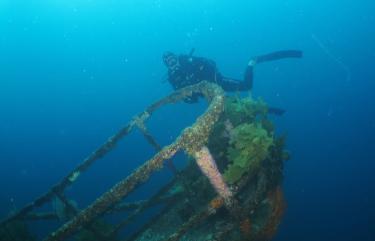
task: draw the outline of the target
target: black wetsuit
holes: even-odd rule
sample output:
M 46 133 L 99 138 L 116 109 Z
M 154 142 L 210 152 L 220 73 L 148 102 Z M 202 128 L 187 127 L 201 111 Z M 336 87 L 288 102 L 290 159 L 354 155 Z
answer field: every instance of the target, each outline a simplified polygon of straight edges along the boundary
M 178 55 L 178 64 L 176 68 L 170 69 L 168 71 L 168 80 L 175 90 L 185 87 L 189 85 L 196 84 L 204 80 L 218 84 L 226 91 L 243 91 L 252 89 L 253 85 L 253 65 L 248 65 L 245 71 L 244 78 L 242 81 L 231 78 L 225 77 L 218 70 L 215 62 L 209 59 L 187 55 Z M 285 51 L 279 51 L 257 57 L 253 59 L 257 64 L 260 63 L 286 58 L 298 58 L 302 57 L 302 52 L 294 50 L 287 50 Z M 194 95 L 186 102 L 197 102 L 199 95 Z

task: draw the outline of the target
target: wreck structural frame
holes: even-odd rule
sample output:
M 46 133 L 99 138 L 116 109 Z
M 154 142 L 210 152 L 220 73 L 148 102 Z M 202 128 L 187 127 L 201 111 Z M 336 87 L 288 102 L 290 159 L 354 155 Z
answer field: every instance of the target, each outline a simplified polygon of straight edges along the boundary
M 165 161 L 169 167 L 177 176 L 177 171 L 171 160 L 176 153 L 182 150 L 191 156 L 195 156 L 207 143 L 211 131 L 224 109 L 224 92 L 222 88 L 215 84 L 204 81 L 195 85 L 189 86 L 174 92 L 149 106 L 146 110 L 136 116 L 103 144 L 93 152 L 86 158 L 67 175 L 45 193 L 34 200 L 12 215 L 0 222 L 0 227 L 4 227 L 11 222 L 17 220 L 32 220 L 49 219 L 58 218 L 52 213 L 40 214 L 32 213 L 33 210 L 47 203 L 52 201 L 54 197 L 58 198 L 71 213 L 75 214 L 73 218 L 68 221 L 46 237 L 43 241 L 57 241 L 64 240 L 72 235 L 84 227 L 97 234 L 96 230 L 90 224 L 97 218 L 107 213 L 119 211 L 126 209 L 135 209 L 134 213 L 125 220 L 116 226 L 115 230 L 119 230 L 141 211 L 157 202 L 169 201 L 173 200 L 173 196 L 168 200 L 159 197 L 167 190 L 162 188 L 159 192 L 148 200 L 130 205 L 119 205 L 117 204 L 141 184 L 147 181 L 152 173 L 162 168 Z M 136 128 L 139 129 L 145 138 L 154 148 L 157 152 L 154 156 L 145 162 L 125 178 L 113 186 L 99 197 L 91 204 L 84 209 L 80 210 L 74 207 L 64 195 L 65 189 L 76 182 L 80 175 L 84 172 L 95 162 L 103 157 L 115 148 L 116 144 L 123 138 Z M 176 103 L 185 99 L 195 94 L 200 94 L 208 101 L 208 108 L 196 121 L 193 125 L 184 129 L 174 142 L 164 147 L 160 146 L 148 131 L 145 124 L 155 110 L 164 105 Z M 214 213 L 216 209 L 222 206 L 213 207 L 209 205 L 206 211 L 196 214 L 179 228 L 176 232 L 166 239 L 167 241 L 178 240 L 191 227 L 196 223 Z M 98 238 L 105 240 L 106 237 L 102 237 L 98 232 Z M 219 195 L 217 199 L 223 199 Z M 220 203 L 224 204 L 224 200 Z

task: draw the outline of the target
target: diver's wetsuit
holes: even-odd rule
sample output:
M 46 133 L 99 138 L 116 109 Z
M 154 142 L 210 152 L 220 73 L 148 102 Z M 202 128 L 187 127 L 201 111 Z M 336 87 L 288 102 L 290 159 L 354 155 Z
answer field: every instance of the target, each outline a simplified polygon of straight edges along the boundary
M 219 72 L 214 61 L 205 58 L 190 56 L 192 55 L 178 55 L 178 63 L 176 68 L 168 70 L 168 80 L 175 90 L 185 87 L 189 85 L 196 84 L 204 80 L 218 84 L 226 91 L 243 91 L 252 89 L 253 83 L 253 64 L 249 64 L 246 68 L 243 81 L 225 77 Z M 295 50 L 286 50 L 284 51 L 279 51 L 257 57 L 252 60 L 255 64 L 271 61 L 286 58 L 298 58 L 302 57 L 302 52 Z M 186 101 L 192 103 L 197 101 L 199 96 L 200 95 L 196 94 Z

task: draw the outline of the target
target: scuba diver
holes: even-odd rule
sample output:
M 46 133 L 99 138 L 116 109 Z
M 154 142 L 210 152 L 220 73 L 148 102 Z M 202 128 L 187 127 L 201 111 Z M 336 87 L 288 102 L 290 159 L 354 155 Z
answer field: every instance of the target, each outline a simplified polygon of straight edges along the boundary
M 184 54 L 178 55 L 168 51 L 163 54 L 163 61 L 168 69 L 168 81 L 175 90 L 191 85 L 196 84 L 204 80 L 218 84 L 226 91 L 242 91 L 251 90 L 253 86 L 253 69 L 256 64 L 287 58 L 302 58 L 302 51 L 296 50 L 286 50 L 273 52 L 268 54 L 255 57 L 250 60 L 245 70 L 243 81 L 231 78 L 225 77 L 218 70 L 214 61 L 206 58 L 198 57 L 193 56 L 194 50 L 193 48 L 188 55 Z M 198 101 L 199 94 L 195 94 L 184 101 L 188 103 L 194 103 Z

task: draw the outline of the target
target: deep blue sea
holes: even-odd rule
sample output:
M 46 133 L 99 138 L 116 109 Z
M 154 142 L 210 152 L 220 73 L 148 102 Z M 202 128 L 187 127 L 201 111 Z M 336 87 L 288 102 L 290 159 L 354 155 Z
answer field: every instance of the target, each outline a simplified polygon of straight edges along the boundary
M 0 218 L 6 217 L 10 211 L 20 208 L 45 192 L 120 128 L 151 103 L 173 91 L 166 81 L 166 70 L 161 58 L 163 52 L 188 53 L 195 47 L 194 55 L 214 59 L 222 74 L 241 79 L 247 62 L 253 56 L 283 49 L 301 49 L 305 57 L 297 60 L 283 60 L 256 66 L 253 96 L 262 98 L 269 104 L 283 108 L 287 111 L 282 117 L 274 118 L 279 133 L 288 133 L 287 147 L 292 157 L 285 165 L 284 189 L 288 206 L 277 236 L 276 241 L 333 241 L 375 241 L 375 0 L 280 0 L 240 0 L 234 1 L 194 0 L 75 0 L 0 0 Z M 155 152 L 138 132 L 122 142 L 106 159 L 100 161 L 68 192 L 82 207 L 127 175 Z M 169 144 L 178 133 L 204 111 L 205 104 L 192 105 L 183 104 L 163 109 L 151 119 L 150 130 L 162 144 Z M 163 170 L 145 189 L 133 195 L 138 198 L 145 196 L 170 178 L 170 172 Z M 43 230 L 42 225 L 36 225 L 35 230 Z

